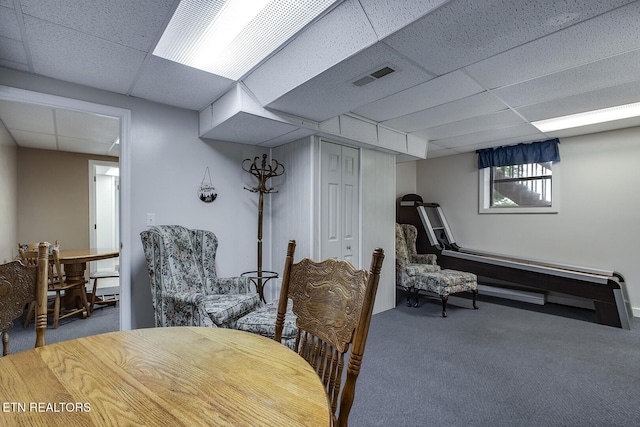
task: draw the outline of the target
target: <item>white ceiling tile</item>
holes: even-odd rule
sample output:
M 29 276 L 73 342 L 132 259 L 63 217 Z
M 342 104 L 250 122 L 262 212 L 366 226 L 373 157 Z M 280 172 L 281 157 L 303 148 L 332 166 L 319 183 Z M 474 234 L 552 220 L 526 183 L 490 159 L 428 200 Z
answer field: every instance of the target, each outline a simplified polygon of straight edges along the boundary
M 14 9 L 10 9 L 0 5 L 0 37 L 4 37 L 12 39 L 21 41 L 22 38 L 18 24 L 17 17 Z
M 501 102 L 489 92 L 484 92 L 478 94 L 427 109 L 386 121 L 381 123 L 385 125 L 406 132 L 413 132 L 420 129 L 429 128 L 454 122 L 503 110 L 507 108 L 505 104 Z
M 91 114 L 70 110 L 56 109 L 55 111 L 58 135 L 68 137 L 85 139 L 110 145 L 120 136 L 120 124 L 118 118 Z
M 55 135 L 27 131 L 17 130 L 10 130 L 11 135 L 13 136 L 14 140 L 20 147 L 52 150 L 56 150 L 57 148 Z
M 421 1 L 409 0 L 379 1 L 381 0 L 359 0 L 378 37 L 383 38 L 407 25 L 443 4 L 448 0 L 425 0 Z
M 25 24 L 27 37 L 30 43 L 34 69 L 36 73 L 63 80 L 120 93 L 126 93 L 143 61 L 146 54 L 139 51 L 97 38 L 34 18 L 25 17 Z
M 495 90 L 494 93 L 512 107 L 516 107 L 538 103 L 612 86 L 619 85 L 628 82 L 637 80 L 640 75 L 640 49 L 599 61 L 553 74 Z
M 34 132 L 44 134 L 48 133 L 51 134 L 55 133 L 53 109 L 45 106 L 4 100 L 0 100 L 0 118 L 8 129 Z
M 229 79 L 209 73 L 155 56 L 151 56 L 144 64 L 139 77 L 131 94 L 135 96 L 150 100 L 193 110 L 200 110 L 223 94 L 231 85 L 233 81 Z
M 84 153 L 100 155 L 106 155 L 112 144 L 102 143 L 96 141 L 83 139 L 58 136 L 58 149 L 62 151 Z
M 520 116 L 531 120 L 640 101 L 640 1 L 544 0 L 529 2 L 518 0 L 475 1 L 471 0 L 345 0 L 301 33 L 244 80 L 256 104 L 225 120 L 209 137 L 270 147 L 309 135 L 312 130 L 281 122 L 265 106 L 321 122 L 325 127 L 335 122 L 329 118 L 346 112 L 377 120 L 390 128 L 431 137 L 429 152 L 448 155 L 490 146 L 547 139 L 529 124 L 514 125 Z M 232 82 L 144 55 L 158 37 L 178 0 L 0 0 L 0 66 L 25 70 L 55 78 L 198 111 L 224 91 Z M 88 137 L 81 132 L 96 132 L 87 118 L 66 118 L 63 113 L 59 128 L 77 140 L 64 140 L 67 149 L 87 151 Z M 355 91 L 351 81 L 387 64 L 398 66 L 398 72 Z M 562 131 L 559 136 L 637 124 L 634 119 L 581 129 Z M 29 132 L 31 142 L 55 150 L 53 132 Z M 30 56 L 25 55 L 14 6 L 22 8 Z M 2 68 L 2 84 L 19 81 L 21 73 Z M 521 116 L 511 114 L 503 100 Z M 606 62 L 597 60 L 620 53 Z
M 388 44 L 419 63 L 429 70 L 438 74 L 443 74 L 468 65 L 605 12 L 631 1 L 627 0 L 600 2 L 590 0 L 556 1 L 551 0 L 541 1 L 497 0 L 491 1 L 461 0 L 450 2 L 411 25 L 385 39 Z
M 284 94 L 369 46 L 377 42 L 377 37 L 357 0 L 346 0 L 314 24 L 310 26 L 243 80 L 262 105 L 267 105 Z
M 374 102 L 355 109 L 355 113 L 376 121 L 382 121 L 409 114 L 418 110 L 422 110 L 475 94 L 483 91 L 483 88 L 466 75 L 460 71 L 456 71 L 396 93 Z
M 343 113 L 348 112 L 357 107 L 421 83 L 431 78 L 428 74 L 383 45 L 379 43 L 344 61 L 294 89 L 270 104 L 271 108 L 317 121 L 323 121 Z M 361 87 L 356 86 L 352 83 L 364 75 L 386 66 L 394 68 L 395 72 Z
M 469 74 L 476 79 L 487 88 L 497 88 L 560 71 L 640 48 L 640 3 L 639 1 L 563 30 L 466 67 Z
M 640 80 L 612 87 L 605 88 L 566 97 L 523 107 L 517 108 L 518 113 L 526 119 L 530 121 L 534 121 L 573 114 L 637 102 L 640 100 Z
M 93 36 L 145 52 L 149 51 L 163 29 L 163 24 L 173 10 L 174 0 L 75 0 L 21 0 L 23 14 L 42 19 Z
M 21 64 L 27 64 L 27 57 L 25 52 L 23 43 L 21 41 L 9 38 L 4 37 L 0 37 L 0 58 L 9 61 Z
M 525 123 L 522 118 L 509 109 L 494 113 L 475 117 L 422 130 L 414 133 L 423 135 L 426 139 L 433 140 L 439 140 L 457 136 L 480 132 L 496 128 L 501 128 L 519 125 Z
M 513 145 L 523 143 L 528 143 L 545 140 L 549 138 L 548 136 L 538 132 L 528 135 L 520 135 L 502 139 L 493 140 L 477 144 L 465 145 L 457 148 L 458 151 L 463 152 L 470 152 L 483 149 L 504 146 Z
M 520 125 L 496 129 L 492 129 L 433 141 L 430 142 L 446 148 L 457 148 L 480 144 L 486 142 L 491 142 L 498 146 L 497 141 L 502 141 L 508 139 L 514 139 L 526 137 L 533 135 L 540 135 L 535 137 L 536 140 L 547 139 L 546 135 L 538 131 L 533 125 L 527 124 Z M 421 136 L 421 132 L 414 132 L 413 135 Z

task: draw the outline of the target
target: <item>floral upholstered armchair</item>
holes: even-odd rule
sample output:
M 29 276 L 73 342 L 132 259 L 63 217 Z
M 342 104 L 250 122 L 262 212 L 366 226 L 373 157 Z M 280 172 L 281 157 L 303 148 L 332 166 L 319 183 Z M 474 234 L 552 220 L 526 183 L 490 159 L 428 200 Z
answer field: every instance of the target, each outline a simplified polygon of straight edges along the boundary
M 236 328 L 236 320 L 260 306 L 260 299 L 257 292 L 252 291 L 248 279 L 242 277 L 220 278 L 216 275 L 215 259 L 218 242 L 214 233 L 203 230 L 191 230 L 178 225 L 162 225 L 140 232 L 149 274 L 156 326 L 202 326 Z
M 396 285 L 403 288 L 407 295 L 407 305 L 411 306 L 411 293 L 415 293 L 415 301 L 414 306 L 418 307 L 418 293 L 422 291 L 435 294 L 440 297 L 442 305 L 442 316 L 447 318 L 447 303 L 449 295 L 470 290 L 473 296 L 473 308 L 478 309 L 476 299 L 478 294 L 477 285 L 477 276 L 471 273 L 447 269 L 442 270 L 436 263 L 437 258 L 436 254 L 418 254 L 416 249 L 417 231 L 416 227 L 410 224 L 396 224 Z
M 436 265 L 437 256 L 434 254 L 417 254 L 416 246 L 417 232 L 416 227 L 410 224 L 401 224 L 395 223 L 396 276 L 396 286 L 403 288 L 407 293 L 407 304 L 410 305 L 410 292 L 416 287 L 417 283 L 423 280 L 426 273 L 432 273 L 440 271 L 440 266 Z

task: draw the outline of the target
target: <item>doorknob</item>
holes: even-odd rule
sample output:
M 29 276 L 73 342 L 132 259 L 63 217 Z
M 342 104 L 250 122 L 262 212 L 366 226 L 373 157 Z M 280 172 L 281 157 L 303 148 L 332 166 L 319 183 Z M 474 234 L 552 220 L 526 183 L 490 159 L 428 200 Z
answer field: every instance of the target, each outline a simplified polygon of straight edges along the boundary
M 346 248 L 347 250 L 351 250 L 351 246 L 347 246 Z

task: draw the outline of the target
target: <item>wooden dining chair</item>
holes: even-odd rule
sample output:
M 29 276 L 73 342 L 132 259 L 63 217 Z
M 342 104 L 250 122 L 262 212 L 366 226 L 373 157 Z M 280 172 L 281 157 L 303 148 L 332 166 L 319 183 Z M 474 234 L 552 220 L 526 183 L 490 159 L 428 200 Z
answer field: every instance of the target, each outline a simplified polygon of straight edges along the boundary
M 95 272 L 90 275 L 89 280 L 93 282 L 93 286 L 89 303 L 89 314 L 92 314 L 96 304 L 106 306 L 115 306 L 119 301 L 119 294 L 117 293 L 108 296 L 97 296 L 98 284 L 98 279 L 119 279 L 119 271 L 110 271 L 108 272 Z
M 54 246 L 53 244 L 49 251 L 50 255 L 48 281 L 48 291 L 55 293 L 53 304 L 48 310 L 53 316 L 53 329 L 57 329 L 59 325 L 59 320 L 79 314 L 83 319 L 89 316 L 90 310 L 85 289 L 86 280 L 69 281 L 65 276 L 59 257 L 60 245 L 57 240 Z M 65 308 L 62 304 L 62 294 L 76 288 L 80 288 L 81 292 L 78 292 L 81 298 L 81 307 L 77 308 Z M 38 255 L 31 249 L 32 245 L 22 245 L 19 249 L 19 257 L 27 264 L 33 264 L 33 259 Z M 33 309 L 31 306 L 23 327 L 28 327 L 33 316 Z
M 324 384 L 331 408 L 334 426 L 347 426 L 349 413 L 355 397 L 355 387 L 364 352 L 384 254 L 380 247 L 374 250 L 369 271 L 356 269 L 349 262 L 332 259 L 316 262 L 306 258 L 297 263 L 293 262 L 296 241 L 290 240 L 288 246 L 276 321 L 275 340 L 281 342 L 288 301 L 292 300 L 292 310 L 297 317 L 297 333 L 294 350 L 309 362 Z M 345 383 L 342 383 L 345 354 L 349 354 Z
M 35 265 L 26 266 L 19 259 L 0 265 L 0 329 L 2 333 L 3 356 L 9 354 L 9 336 L 8 332 L 13 326 L 13 321 L 22 315 L 25 305 L 35 300 L 35 307 L 36 319 L 35 323 L 36 337 L 35 348 L 45 345 L 45 332 L 47 324 L 47 289 L 49 265 L 48 249 L 49 243 L 44 242 L 39 244 Z

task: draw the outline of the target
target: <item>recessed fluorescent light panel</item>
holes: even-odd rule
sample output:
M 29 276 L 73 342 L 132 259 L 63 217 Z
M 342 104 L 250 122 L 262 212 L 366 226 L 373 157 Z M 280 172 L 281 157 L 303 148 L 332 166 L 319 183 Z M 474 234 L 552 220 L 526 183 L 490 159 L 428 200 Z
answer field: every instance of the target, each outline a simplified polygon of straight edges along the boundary
M 532 122 L 532 124 L 542 132 L 549 132 L 600 123 L 640 116 L 640 103 L 634 103 L 618 106 L 565 116 Z
M 182 0 L 153 52 L 157 56 L 234 80 L 239 79 L 298 32 L 338 1 L 331 0 Z

